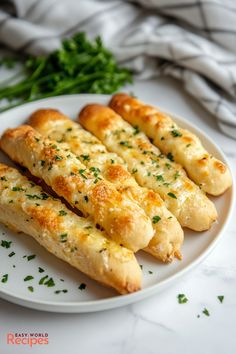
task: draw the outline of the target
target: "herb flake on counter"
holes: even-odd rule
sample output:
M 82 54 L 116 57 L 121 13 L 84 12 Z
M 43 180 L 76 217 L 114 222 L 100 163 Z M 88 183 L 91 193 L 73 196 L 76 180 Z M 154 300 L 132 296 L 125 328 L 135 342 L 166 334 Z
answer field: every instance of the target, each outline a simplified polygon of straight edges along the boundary
M 28 289 L 30 292 L 34 292 L 34 288 L 31 286 L 29 286 Z
M 1 246 L 4 248 L 9 249 L 11 247 L 12 241 L 2 240 L 1 241 Z
M 26 257 L 28 261 L 32 261 L 31 260 L 35 259 L 36 255 L 30 255 Z
M 4 274 L 2 277 L 1 281 L 2 283 L 6 283 L 8 280 L 8 274 Z
M 210 316 L 210 314 L 207 308 L 203 308 L 205 309 L 201 312 L 208 317 Z
M 13 257 L 15 254 L 14 250 L 13 252 L 12 252 L 7 256 L 9 257 Z
M 43 285 L 44 283 L 48 277 L 48 275 L 47 275 L 43 277 L 39 280 L 39 285 Z
M 45 282 L 44 281 L 44 285 L 48 286 L 46 287 L 51 287 L 55 286 L 55 283 L 52 277 L 50 278 Z
M 187 296 L 186 298 L 185 294 L 178 294 L 177 299 L 178 297 L 178 303 L 181 304 L 187 303 L 188 301 Z
M 222 302 L 223 304 L 224 298 L 224 296 L 222 295 L 221 295 L 217 296 L 217 297 L 221 304 Z
M 43 273 L 45 270 L 43 268 L 39 267 L 38 268 L 39 273 Z
M 30 275 L 29 275 L 25 277 L 24 280 L 25 281 L 29 281 L 34 279 L 34 277 Z
M 82 291 L 83 290 L 86 288 L 86 284 L 85 283 L 81 283 L 78 288 L 78 289 Z

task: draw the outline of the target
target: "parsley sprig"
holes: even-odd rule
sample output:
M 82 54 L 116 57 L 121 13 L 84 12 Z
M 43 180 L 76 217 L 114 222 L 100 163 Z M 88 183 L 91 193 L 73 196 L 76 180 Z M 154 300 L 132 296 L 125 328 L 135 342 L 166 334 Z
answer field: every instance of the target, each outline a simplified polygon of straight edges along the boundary
M 87 39 L 85 33 L 77 33 L 72 38 L 63 40 L 60 48 L 49 55 L 45 57 L 27 57 L 23 65 L 23 74 L 27 77 L 15 84 L 11 84 L 8 79 L 8 86 L 2 86 L 0 90 L 0 100 L 7 99 L 10 101 L 14 99 L 18 100 L 8 104 L 0 111 L 6 110 L 14 106 L 39 99 L 58 95 L 80 93 L 92 93 L 109 94 L 116 91 L 127 82 L 131 82 L 131 74 L 128 69 L 119 67 L 116 62 L 113 55 L 109 50 L 105 48 L 100 37 L 97 37 L 93 42 Z M 5 59 L 4 65 L 9 64 Z

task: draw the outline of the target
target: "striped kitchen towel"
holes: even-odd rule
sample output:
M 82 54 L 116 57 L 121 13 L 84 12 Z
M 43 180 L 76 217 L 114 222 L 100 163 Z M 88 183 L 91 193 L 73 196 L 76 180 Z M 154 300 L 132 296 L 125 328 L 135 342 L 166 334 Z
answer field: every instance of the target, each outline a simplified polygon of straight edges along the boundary
M 136 0 L 130 1 L 118 0 L 3 0 L 0 3 L 0 42 L 13 50 L 37 55 L 50 52 L 59 46 L 60 38 L 71 36 L 74 32 L 84 31 L 91 37 L 101 35 L 105 43 L 115 54 L 119 62 L 129 67 L 141 78 L 150 78 L 161 74 L 170 75 L 181 80 L 186 91 L 196 98 L 202 105 L 216 117 L 220 128 L 224 132 L 232 137 L 236 138 L 236 0 Z

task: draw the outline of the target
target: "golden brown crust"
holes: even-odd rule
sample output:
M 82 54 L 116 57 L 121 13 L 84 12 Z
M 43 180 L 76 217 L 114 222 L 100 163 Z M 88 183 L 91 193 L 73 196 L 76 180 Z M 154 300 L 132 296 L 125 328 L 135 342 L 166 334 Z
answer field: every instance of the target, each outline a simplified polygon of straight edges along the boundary
M 44 247 L 53 254 L 101 283 L 112 287 L 122 294 L 139 290 L 141 286 L 141 273 L 140 268 L 132 252 L 108 239 L 105 233 L 97 229 L 92 222 L 87 219 L 80 217 L 68 210 L 62 202 L 46 194 L 39 186 L 35 185 L 16 170 L 0 163 L 0 221 L 14 229 L 28 234 L 32 236 Z
M 12 159 L 30 170 L 33 175 L 43 179 L 56 193 L 66 199 L 68 203 L 82 211 L 84 215 L 91 215 L 94 221 L 104 228 L 109 236 L 120 243 L 134 251 L 136 251 L 146 246 L 153 235 L 153 229 L 150 220 L 142 209 L 135 203 L 121 195 L 112 184 L 102 178 L 99 171 L 92 169 L 87 169 L 77 158 L 74 154 L 59 146 L 54 142 L 45 138 L 29 126 L 22 126 L 17 128 L 8 130 L 3 134 L 0 143 L 1 147 Z M 114 219 L 116 224 L 120 228 L 114 229 Z M 129 220 L 129 223 L 124 223 L 124 220 Z
M 176 161 L 182 165 L 186 170 L 191 179 L 200 186 L 206 192 L 216 196 L 225 192 L 232 184 L 232 178 L 229 170 L 226 165 L 208 153 L 202 145 L 198 137 L 190 132 L 181 128 L 166 114 L 151 106 L 147 105 L 136 99 L 124 93 L 120 93 L 113 96 L 109 104 L 109 106 L 126 120 L 133 125 L 138 125 L 145 133 L 148 137 L 152 138 L 155 145 L 160 148 L 162 152 L 166 154 L 171 153 Z
M 158 148 L 151 144 L 145 135 L 132 127 L 110 108 L 100 105 L 88 105 L 82 111 L 79 116 L 80 123 L 88 130 L 98 137 L 105 145 L 109 150 L 118 153 L 127 162 L 129 170 L 134 176 L 139 184 L 158 192 L 164 201 L 166 206 L 176 217 L 183 227 L 188 227 L 196 231 L 208 230 L 217 217 L 217 213 L 213 203 L 207 198 L 203 191 L 189 179 L 181 166 L 171 161 L 162 154 Z M 106 128 L 102 129 L 103 123 L 103 118 L 106 122 Z
M 103 177 L 114 184 L 117 190 L 123 195 L 136 202 L 144 209 L 146 213 L 151 219 L 155 216 L 159 216 L 160 220 L 153 226 L 155 233 L 153 237 L 145 251 L 151 254 L 163 262 L 168 262 L 172 260 L 174 256 L 180 258 L 180 250 L 183 240 L 183 232 L 177 220 L 166 208 L 163 202 L 157 193 L 139 186 L 131 175 L 127 170 L 125 163 L 117 154 L 108 152 L 102 143 L 79 125 L 68 118 L 62 121 L 60 112 L 58 112 L 58 120 L 51 121 L 51 115 L 47 112 L 43 111 L 44 115 L 42 123 L 37 122 L 37 130 L 46 136 L 54 135 L 58 137 L 63 145 L 77 155 L 86 166 L 88 168 L 94 167 L 99 168 Z M 120 222 L 113 227 L 120 227 Z M 30 123 L 35 127 L 34 123 L 31 119 Z

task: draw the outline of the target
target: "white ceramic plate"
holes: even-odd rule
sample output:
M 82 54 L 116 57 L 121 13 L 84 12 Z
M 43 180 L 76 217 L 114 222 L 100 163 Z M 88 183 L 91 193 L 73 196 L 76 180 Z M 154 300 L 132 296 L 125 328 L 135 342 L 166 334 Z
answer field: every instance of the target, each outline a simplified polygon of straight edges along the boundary
M 143 290 L 133 294 L 120 296 L 113 291 L 98 284 L 70 266 L 47 252 L 32 238 L 23 234 L 18 234 L 11 232 L 0 224 L 0 240 L 13 241 L 9 250 L 0 246 L 0 258 L 1 262 L 0 273 L 0 280 L 5 273 L 10 275 L 7 283 L 0 282 L 0 296 L 9 301 L 28 307 L 41 310 L 57 312 L 90 312 L 114 308 L 135 302 L 160 291 L 201 262 L 210 252 L 222 236 L 232 209 L 233 193 L 233 187 L 222 196 L 218 198 L 213 198 L 217 208 L 219 216 L 218 222 L 214 224 L 210 231 L 200 233 L 196 233 L 186 229 L 184 245 L 182 249 L 183 261 L 175 261 L 168 265 L 161 264 L 144 252 L 139 252 L 137 256 L 139 262 L 143 269 Z M 71 95 L 46 99 L 24 105 L 1 114 L 0 119 L 0 135 L 7 127 L 15 127 L 25 122 L 27 118 L 35 109 L 48 107 L 56 108 L 75 119 L 80 109 L 87 103 L 95 102 L 104 104 L 108 102 L 109 97 L 102 95 Z M 210 138 L 201 131 L 181 118 L 173 117 L 181 126 L 195 132 L 201 139 L 206 148 L 215 156 L 227 163 L 223 154 Z M 48 275 L 54 279 L 55 287 L 48 287 L 37 284 L 43 275 Z M 12 164 L 1 152 L 0 161 L 5 163 Z M 31 275 L 35 278 L 31 281 L 25 282 L 23 280 L 27 275 Z M 28 261 L 25 255 L 37 255 L 34 259 Z M 82 283 L 86 283 L 86 289 L 82 290 L 77 288 Z M 44 268 L 45 273 L 38 273 L 38 267 Z M 28 286 L 34 286 L 34 293 L 29 292 Z M 55 294 L 56 290 L 68 290 L 59 294 Z M 15 252 L 15 256 L 9 257 L 10 252 Z

